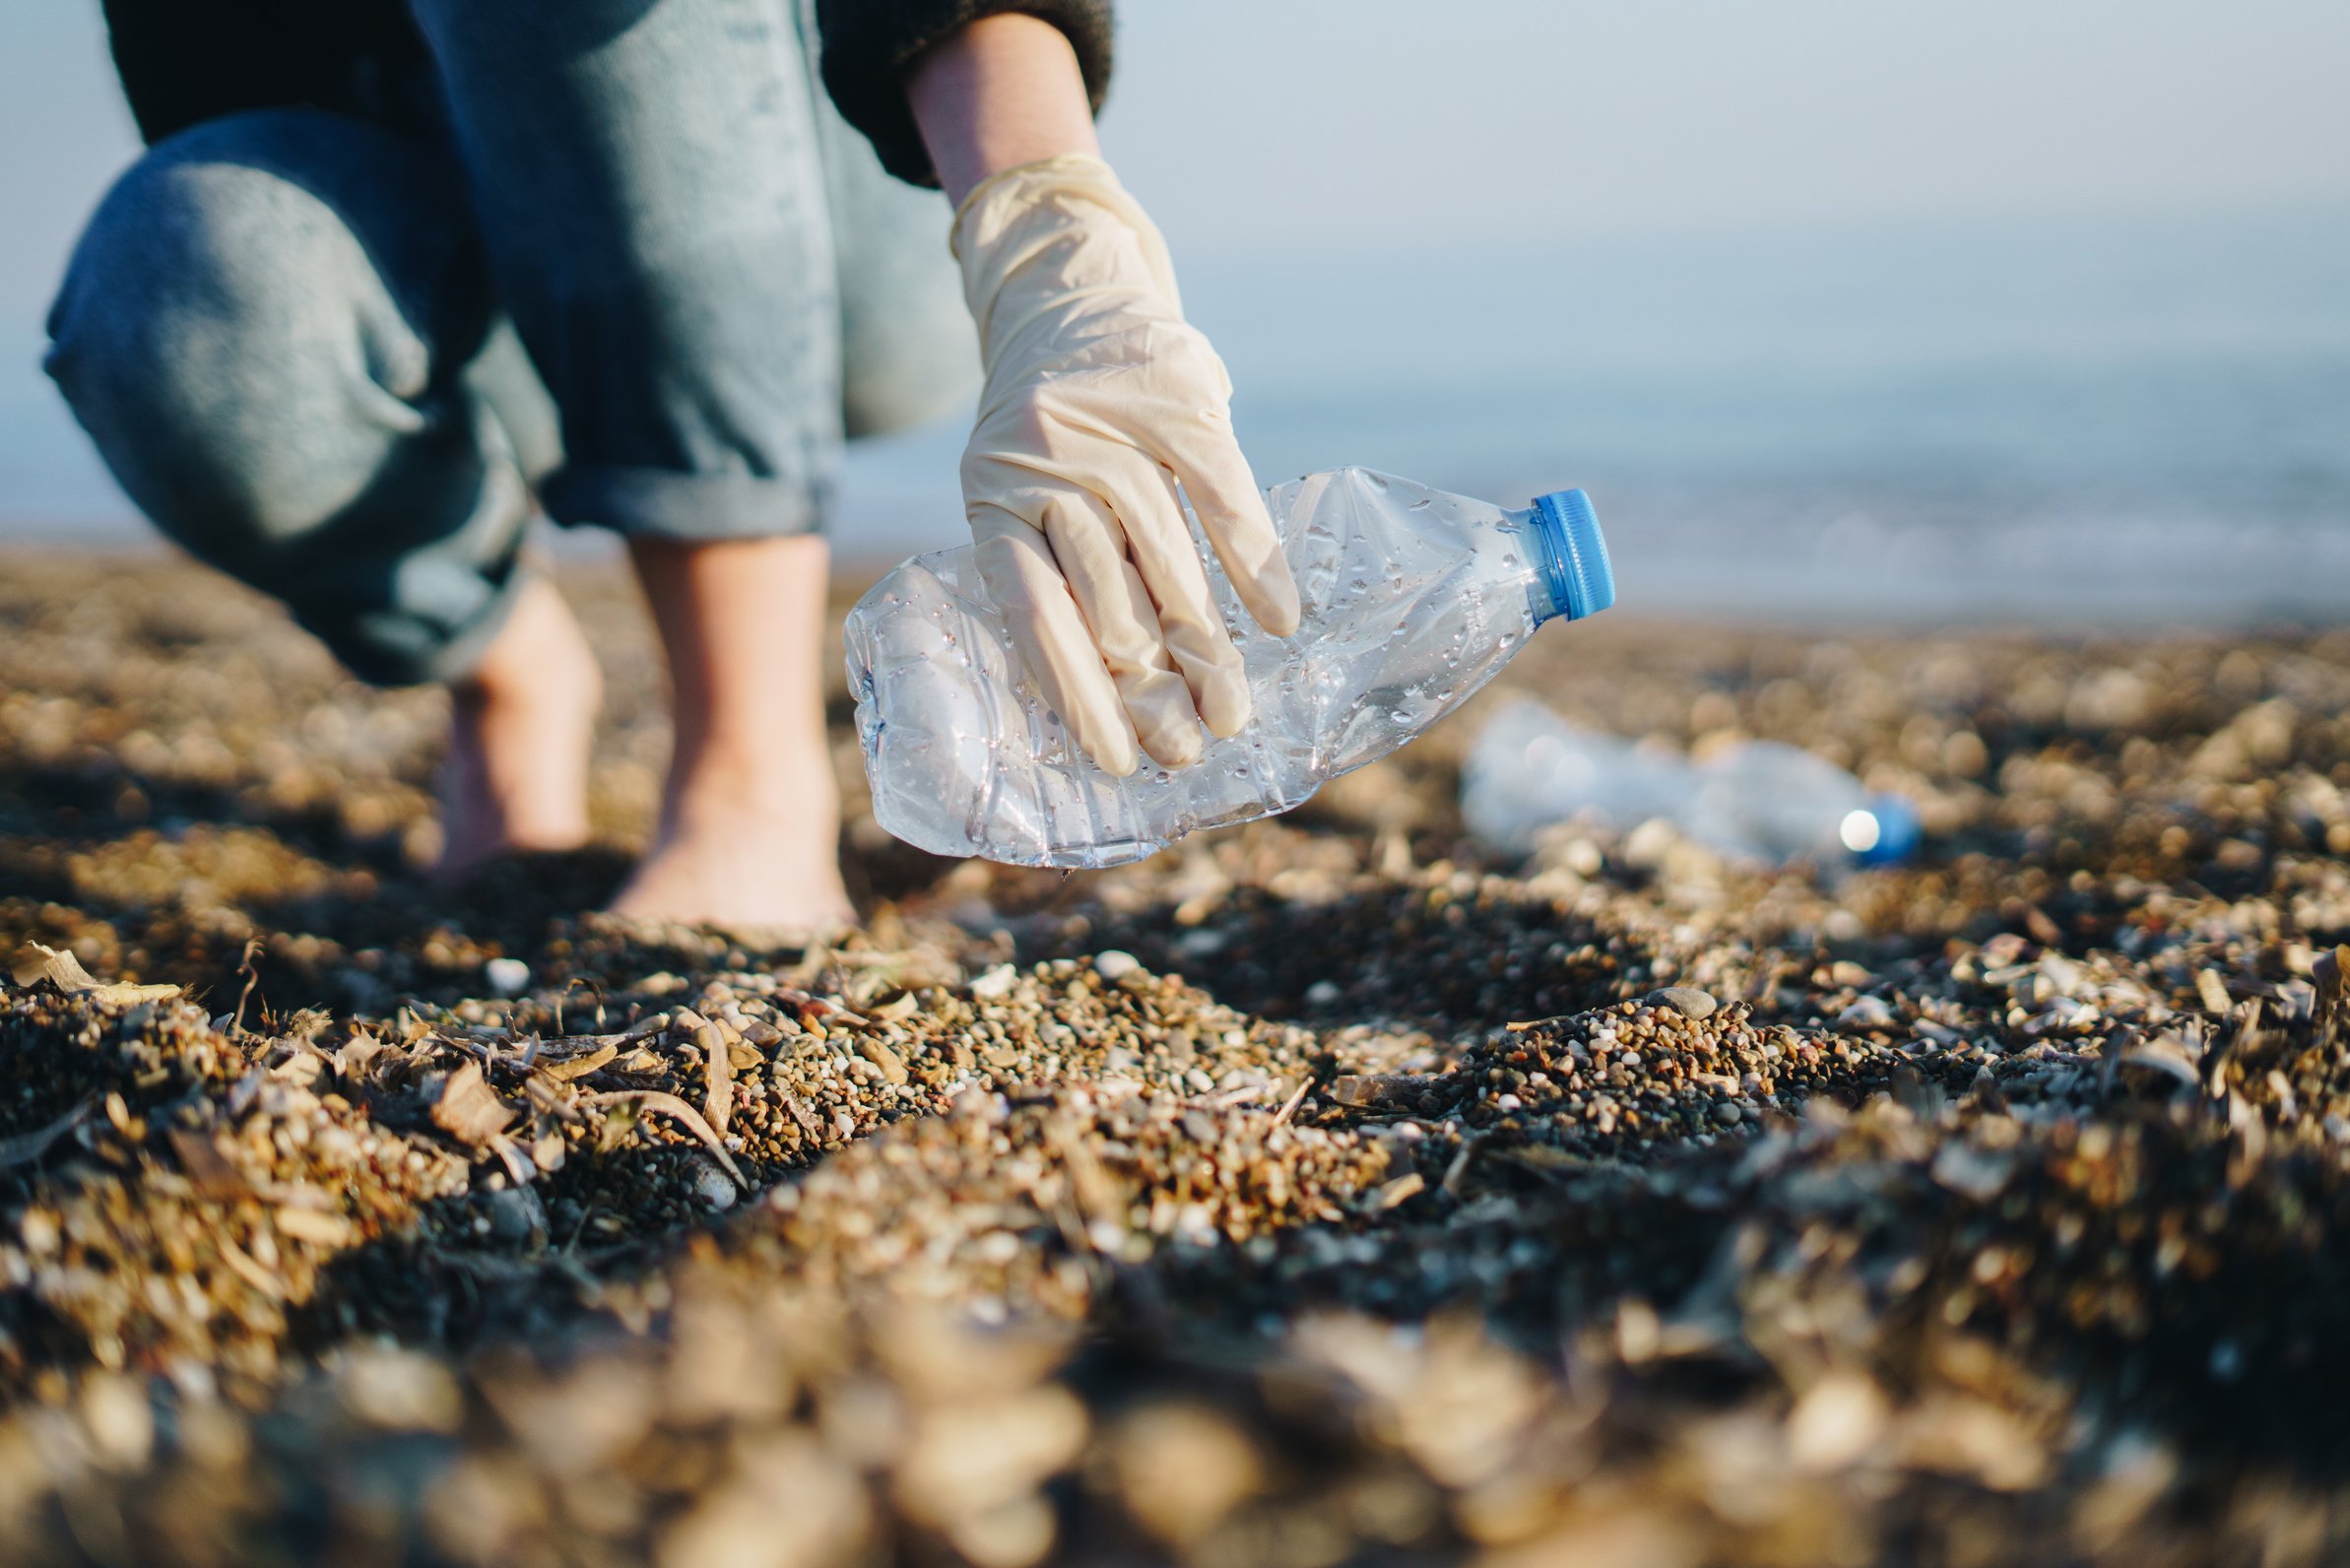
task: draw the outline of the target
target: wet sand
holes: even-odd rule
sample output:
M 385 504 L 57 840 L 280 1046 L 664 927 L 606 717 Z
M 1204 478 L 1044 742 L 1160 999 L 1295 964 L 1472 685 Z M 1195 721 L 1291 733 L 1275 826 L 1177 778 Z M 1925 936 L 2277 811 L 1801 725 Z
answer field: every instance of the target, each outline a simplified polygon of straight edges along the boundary
M 1619 731 L 1703 747 L 1753 734 L 1804 744 L 1920 802 L 1929 837 L 1918 865 L 1840 878 L 1739 869 L 1664 833 L 1559 834 L 1529 862 L 1468 842 L 1451 800 L 1479 705 L 1284 819 L 1208 836 L 1134 869 L 1073 877 L 932 860 L 873 828 L 838 689 L 833 742 L 852 809 L 844 852 L 868 924 L 838 947 L 767 953 L 706 932 L 629 930 L 592 916 L 650 821 L 666 737 L 643 618 L 616 577 L 575 578 L 610 677 L 592 851 L 496 867 L 454 894 L 423 879 L 440 699 L 356 686 L 271 608 L 188 566 L 21 552 L 0 557 L 0 954 L 19 966 L 0 996 L 0 1542 L 9 1561 L 791 1564 L 973 1562 L 1813 1564 L 2330 1562 L 2350 1538 L 2350 1073 L 2335 953 L 2350 921 L 2350 630 L 2082 641 L 2041 635 L 1832 636 L 1616 620 L 1545 633 L 1502 682 Z

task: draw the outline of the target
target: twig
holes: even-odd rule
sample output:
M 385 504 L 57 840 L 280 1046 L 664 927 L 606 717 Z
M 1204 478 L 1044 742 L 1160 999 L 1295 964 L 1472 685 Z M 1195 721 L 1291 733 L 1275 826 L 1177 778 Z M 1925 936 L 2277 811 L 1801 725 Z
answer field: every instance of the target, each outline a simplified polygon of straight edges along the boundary
M 714 1022 L 704 1022 L 693 1034 L 694 1043 L 702 1051 L 705 1085 L 704 1116 L 713 1129 L 722 1135 L 728 1130 L 734 1095 L 732 1077 L 731 1046 L 727 1032 Z
M 238 972 L 245 980 L 231 1024 L 230 1035 L 242 1034 L 245 1010 L 258 985 L 258 973 L 255 961 L 264 947 L 260 937 L 248 938 L 244 947 Z
M 257 1291 L 271 1300 L 282 1301 L 286 1299 L 285 1285 L 248 1255 L 225 1232 L 218 1232 L 214 1239 L 224 1261 L 231 1271 Z
M 590 1104 L 605 1104 L 633 1101 L 646 1110 L 659 1111 L 680 1122 L 705 1144 L 738 1187 L 748 1191 L 749 1185 L 725 1147 L 723 1142 L 700 1113 L 677 1096 L 663 1091 L 630 1089 L 600 1092 L 585 1096 Z
M 600 1029 L 604 1021 L 604 994 L 601 985 L 588 977 L 575 975 L 568 980 L 553 1001 L 555 1028 L 557 1036 L 563 1033 L 563 1008 L 569 992 L 574 987 L 585 988 L 596 1005 L 596 1023 Z
M 1440 1182 L 1440 1189 L 1448 1197 L 1458 1197 L 1467 1174 L 1484 1140 L 1484 1134 L 1472 1132 L 1465 1137 L 1458 1152 Z
M 1276 1112 L 1272 1125 L 1277 1127 L 1285 1123 L 1297 1109 L 1311 1088 L 1313 1079 L 1309 1073 Z

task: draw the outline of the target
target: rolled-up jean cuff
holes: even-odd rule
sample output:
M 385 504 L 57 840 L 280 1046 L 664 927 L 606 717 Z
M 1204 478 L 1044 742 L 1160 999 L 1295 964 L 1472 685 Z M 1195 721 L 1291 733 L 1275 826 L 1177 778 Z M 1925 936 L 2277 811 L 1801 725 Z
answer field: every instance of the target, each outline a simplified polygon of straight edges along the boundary
M 547 481 L 540 498 L 549 516 L 561 526 L 602 526 L 623 535 L 690 542 L 795 536 L 822 531 L 829 493 L 803 481 L 768 480 L 741 474 L 694 475 L 655 469 L 567 465 Z
M 493 580 L 490 595 L 454 626 L 434 617 L 389 607 L 353 613 L 347 606 L 308 615 L 298 601 L 291 604 L 297 621 L 320 638 L 352 674 L 368 685 L 385 687 L 460 682 L 470 676 L 507 621 L 532 573 L 517 563 Z

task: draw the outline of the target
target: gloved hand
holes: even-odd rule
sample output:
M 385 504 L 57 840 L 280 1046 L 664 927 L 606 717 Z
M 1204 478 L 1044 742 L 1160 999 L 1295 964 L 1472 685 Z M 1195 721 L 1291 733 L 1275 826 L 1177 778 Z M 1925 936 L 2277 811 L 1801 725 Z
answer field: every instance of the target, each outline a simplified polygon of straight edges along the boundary
M 1180 481 L 1244 606 L 1267 630 L 1285 636 L 1299 624 L 1298 592 L 1253 477 L 1231 431 L 1228 374 L 1204 337 L 1183 320 L 1167 249 L 1155 228 L 1099 158 L 1067 154 L 987 178 L 960 205 L 952 236 L 969 306 L 980 333 L 986 385 L 960 474 L 980 570 L 1044 694 L 1088 757 L 1115 775 L 1137 768 L 1136 743 L 1164 766 L 1188 765 L 1204 751 L 1200 722 L 1218 738 L 1234 735 L 1252 716 L 1244 667 L 1219 615 L 1174 487 Z

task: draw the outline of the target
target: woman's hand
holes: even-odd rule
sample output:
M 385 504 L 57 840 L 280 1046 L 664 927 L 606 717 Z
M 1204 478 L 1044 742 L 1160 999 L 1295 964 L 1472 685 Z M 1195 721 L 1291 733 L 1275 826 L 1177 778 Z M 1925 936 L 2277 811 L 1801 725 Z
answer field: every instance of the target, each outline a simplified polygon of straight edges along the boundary
M 1164 240 L 1095 152 L 1074 53 L 1055 28 L 1009 14 L 976 23 L 924 58 L 909 84 L 917 120 L 958 210 L 953 240 L 982 346 L 987 382 L 961 475 L 981 571 L 1043 693 L 1090 758 L 1117 775 L 1138 766 L 1137 745 L 1163 765 L 1184 766 L 1202 752 L 1201 723 L 1218 738 L 1235 733 L 1251 716 L 1245 671 L 1213 600 L 1175 488 L 1180 482 L 1245 607 L 1268 629 L 1282 636 L 1296 629 L 1299 600 L 1276 535 L 1230 427 L 1228 375 L 1204 337 L 1184 321 Z

